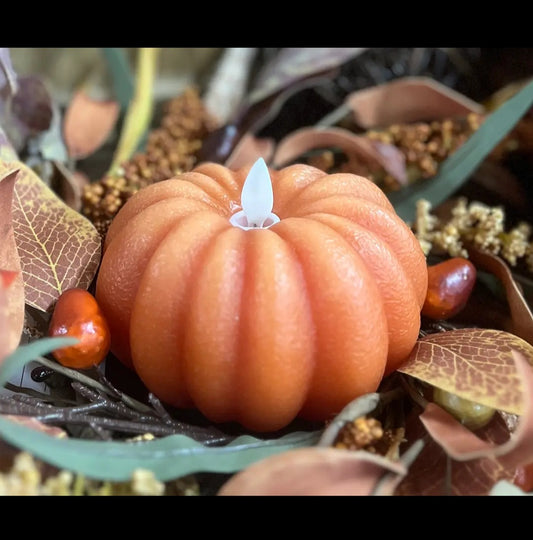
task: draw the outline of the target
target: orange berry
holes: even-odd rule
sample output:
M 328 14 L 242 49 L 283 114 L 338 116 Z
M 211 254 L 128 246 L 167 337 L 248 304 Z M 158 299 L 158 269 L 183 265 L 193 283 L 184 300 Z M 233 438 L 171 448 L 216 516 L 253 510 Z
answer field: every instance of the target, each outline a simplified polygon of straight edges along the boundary
M 101 363 L 109 352 L 111 339 L 108 324 L 94 296 L 84 289 L 74 288 L 62 293 L 56 303 L 49 327 L 49 337 L 73 337 L 79 339 L 79 344 L 59 349 L 52 353 L 55 359 L 61 364 L 66 367 L 81 369 L 88 369 Z
M 421 311 L 422 315 L 434 319 L 448 319 L 460 312 L 465 306 L 475 285 L 477 274 L 475 266 L 465 258 L 455 257 L 432 266 L 428 266 L 428 287 L 424 304 Z

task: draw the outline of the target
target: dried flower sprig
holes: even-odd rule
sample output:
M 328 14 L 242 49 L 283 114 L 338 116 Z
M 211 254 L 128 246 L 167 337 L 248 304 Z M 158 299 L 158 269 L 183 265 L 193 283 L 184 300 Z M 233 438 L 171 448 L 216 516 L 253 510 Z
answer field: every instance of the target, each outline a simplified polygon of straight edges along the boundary
M 334 444 L 336 448 L 353 450 L 366 449 L 373 449 L 375 444 L 383 437 L 384 431 L 380 421 L 375 418 L 365 416 L 361 416 L 346 424 L 340 431 Z
M 411 124 L 394 124 L 382 130 L 370 130 L 364 135 L 371 140 L 395 146 L 405 155 L 408 183 L 411 183 L 434 176 L 438 171 L 439 165 L 462 145 L 479 127 L 483 121 L 483 115 L 471 113 L 465 117 L 449 118 L 443 120 L 428 122 L 419 122 Z M 399 189 L 400 187 L 395 179 L 389 175 L 385 175 L 381 182 L 386 187 L 390 189 Z
M 55 474 L 43 474 L 40 464 L 32 455 L 26 452 L 20 452 L 15 455 L 11 469 L 0 475 L 0 496 L 110 496 L 152 496 L 175 495 L 191 496 L 200 494 L 199 484 L 193 476 L 183 477 L 170 482 L 164 483 L 157 480 L 151 471 L 144 469 L 138 469 L 134 471 L 129 482 L 120 482 L 98 481 L 74 474 L 66 470 L 60 470 Z
M 404 155 L 407 183 L 412 184 L 420 180 L 427 179 L 435 175 L 438 171 L 440 165 L 452 154 L 477 130 L 484 120 L 483 114 L 471 113 L 465 117 L 449 118 L 427 122 L 420 122 L 400 124 L 393 124 L 382 129 L 370 129 L 361 135 L 374 142 L 394 146 Z M 369 167 L 367 163 L 353 155 L 344 157 L 335 153 L 328 148 L 318 152 L 313 152 L 308 158 L 308 162 L 314 166 L 329 173 L 336 172 L 346 172 L 365 176 L 371 179 L 385 191 L 394 191 L 402 188 L 398 180 L 386 171 Z
M 160 126 L 149 133 L 145 152 L 134 154 L 131 159 L 123 163 L 114 174 L 107 174 L 102 178 L 85 186 L 82 198 L 82 213 L 91 220 L 102 236 L 104 237 L 113 218 L 126 201 L 138 190 L 152 183 L 166 179 L 193 168 L 203 141 L 218 125 L 213 116 L 208 112 L 196 88 L 190 87 L 167 103 Z
M 463 145 L 482 125 L 487 116 L 477 113 L 471 113 L 463 117 L 456 117 L 439 120 L 401 124 L 393 124 L 381 129 L 371 129 L 362 134 L 362 136 L 379 143 L 395 146 L 404 156 L 408 184 L 431 178 L 439 172 L 440 165 Z M 318 152 L 314 152 L 307 158 L 309 163 L 326 172 L 349 172 L 369 177 L 385 191 L 395 191 L 402 188 L 397 179 L 383 170 L 372 170 L 367 164 L 353 156 L 343 157 L 328 148 Z M 488 157 L 491 161 L 500 162 L 515 151 L 531 152 L 532 147 L 533 115 L 529 114 L 525 116 L 505 138 L 494 148 Z
M 413 229 L 426 255 L 433 251 L 447 254 L 453 257 L 459 256 L 467 258 L 468 254 L 466 246 L 469 245 L 496 255 L 500 256 L 512 266 L 516 266 L 520 260 L 524 261 L 529 271 L 533 272 L 533 242 L 531 241 L 532 225 L 523 221 L 511 228 L 507 228 L 505 223 L 506 217 L 504 208 L 499 206 L 492 207 L 477 201 L 469 201 L 464 197 L 459 197 L 451 210 L 451 217 L 444 221 L 431 213 L 432 206 L 429 201 L 422 199 L 417 202 L 417 211 Z

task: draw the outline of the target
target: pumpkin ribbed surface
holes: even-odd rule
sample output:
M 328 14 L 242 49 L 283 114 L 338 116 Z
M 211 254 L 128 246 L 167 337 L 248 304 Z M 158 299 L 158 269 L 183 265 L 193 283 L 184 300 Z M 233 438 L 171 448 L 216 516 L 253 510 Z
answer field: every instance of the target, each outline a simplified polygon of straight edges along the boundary
M 240 209 L 240 196 L 249 168 L 233 171 L 215 163 L 204 163 L 192 171 L 137 191 L 118 213 L 107 234 L 95 295 L 110 326 L 113 354 L 135 370 L 147 388 L 164 402 L 177 407 L 195 407 L 214 422 L 236 421 L 255 431 L 279 430 L 298 416 L 314 421 L 330 418 L 352 399 L 377 389 L 384 375 L 390 373 L 407 357 L 418 337 L 421 310 L 427 290 L 427 263 L 416 238 L 394 210 L 384 193 L 368 179 L 351 174 L 330 174 L 303 164 L 270 171 L 274 195 L 273 211 L 281 220 L 267 229 L 244 230 L 230 224 L 229 218 Z

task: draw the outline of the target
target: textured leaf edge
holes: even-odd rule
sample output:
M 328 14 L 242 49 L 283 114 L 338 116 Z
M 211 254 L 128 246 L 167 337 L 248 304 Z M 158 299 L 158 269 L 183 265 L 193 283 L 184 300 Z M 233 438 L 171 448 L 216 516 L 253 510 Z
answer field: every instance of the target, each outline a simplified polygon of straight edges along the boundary
M 151 441 L 137 442 L 115 442 L 109 441 L 55 438 L 0 417 L 0 435 L 9 443 L 56 467 L 72 471 L 96 479 L 112 481 L 125 481 L 131 478 L 133 472 L 138 469 L 148 469 L 161 481 L 167 481 L 198 472 L 232 473 L 268 456 L 294 448 L 314 445 L 318 439 L 317 432 L 295 432 L 274 440 L 261 440 L 249 435 L 240 436 L 226 446 L 220 447 L 207 447 L 184 435 L 173 435 Z

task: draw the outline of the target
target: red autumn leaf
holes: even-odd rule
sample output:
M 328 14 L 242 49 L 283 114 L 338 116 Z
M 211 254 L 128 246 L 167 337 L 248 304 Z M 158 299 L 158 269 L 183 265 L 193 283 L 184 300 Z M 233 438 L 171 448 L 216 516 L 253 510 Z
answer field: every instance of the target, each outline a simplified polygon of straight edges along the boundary
M 533 343 L 533 314 L 519 286 L 514 279 L 513 275 L 508 265 L 504 260 L 497 256 L 470 246 L 468 250 L 469 258 L 477 267 L 493 274 L 500 280 L 504 288 L 512 320 L 512 327 L 508 330 L 530 343 Z
M 10 271 L 0 270 L 0 362 L 12 352 L 17 346 L 20 340 L 22 328 L 18 332 L 18 322 L 11 317 L 10 308 L 9 284 L 14 280 L 13 274 L 15 277 L 21 275 Z M 14 327 L 13 322 L 17 322 L 17 327 Z
M 7 288 L 11 285 L 17 276 L 18 272 L 6 270 L 0 270 L 0 288 L 6 289 Z
M 0 272 L 1 276 L 0 283 L 0 361 L 17 347 L 20 341 L 24 322 L 24 289 L 21 270 L 21 266 L 16 244 L 12 222 L 12 203 L 15 184 L 19 171 L 12 171 L 4 176 L 0 175 Z
M 21 162 L 15 160 L 7 162 L 0 160 L 0 177 L 15 167 L 20 171 L 14 189 L 12 211 L 13 232 L 20 261 L 26 304 L 43 311 L 48 311 L 63 291 L 75 287 L 88 289 L 95 275 L 101 258 L 101 240 L 98 232 L 89 220 L 68 206 L 36 175 L 34 171 Z
M 367 169 L 374 171 L 384 170 L 404 185 L 408 181 L 405 166 L 405 158 L 401 151 L 392 145 L 386 145 L 382 143 L 376 143 L 365 137 L 354 134 L 347 129 L 334 127 L 329 128 L 309 127 L 299 129 L 284 137 L 278 144 L 273 156 L 271 166 L 279 168 L 291 162 L 310 150 L 323 148 L 338 147 L 346 154 L 348 158 L 360 163 Z
M 434 403 L 429 403 L 420 418 L 426 429 L 433 439 L 445 450 L 446 454 L 455 460 L 462 461 L 468 461 L 483 458 L 497 458 L 500 463 L 507 467 L 515 467 L 533 462 L 533 369 L 523 354 L 512 350 L 512 356 L 516 366 L 516 371 L 524 382 L 524 400 L 525 406 L 517 427 L 510 439 L 500 445 L 495 445 L 481 438 L 458 422 L 455 418 Z
M 345 100 L 352 112 L 355 122 L 364 129 L 377 128 L 399 123 L 400 124 L 421 121 L 436 120 L 464 116 L 472 112 L 482 114 L 485 108 L 461 94 L 435 80 L 425 77 L 405 77 L 376 86 L 353 92 Z
M 524 400 L 522 388 L 522 378 L 517 371 L 512 354 L 514 350 L 519 351 L 533 365 L 533 346 L 522 339 L 510 333 L 498 330 L 469 328 L 438 333 L 430 334 L 418 340 L 409 357 L 398 371 L 468 400 L 511 413 L 522 414 L 524 407 Z
M 407 472 L 405 465 L 365 451 L 349 451 L 332 448 L 318 447 L 310 447 L 292 450 L 275 455 L 257 462 L 235 475 L 222 486 L 218 495 L 240 495 L 284 496 L 303 495 L 309 496 L 320 495 L 371 495 L 386 472 L 391 472 L 401 479 Z
M 63 130 L 69 156 L 74 159 L 82 159 L 92 154 L 104 143 L 111 133 L 119 116 L 120 106 L 118 102 L 109 100 L 101 101 L 90 98 L 83 90 L 79 90 L 75 94 L 69 105 L 65 114 Z

